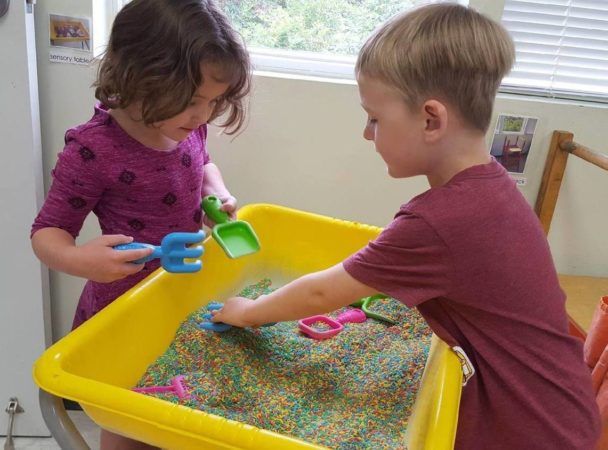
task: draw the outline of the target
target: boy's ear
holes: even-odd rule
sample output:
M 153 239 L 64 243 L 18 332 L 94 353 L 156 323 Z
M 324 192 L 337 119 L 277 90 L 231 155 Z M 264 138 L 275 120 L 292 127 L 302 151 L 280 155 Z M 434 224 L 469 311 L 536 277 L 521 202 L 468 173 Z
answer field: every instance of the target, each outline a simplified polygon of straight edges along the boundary
M 432 143 L 438 141 L 446 132 L 448 124 L 448 112 L 446 106 L 438 100 L 430 99 L 423 103 L 422 111 L 425 121 L 425 137 L 428 142 Z

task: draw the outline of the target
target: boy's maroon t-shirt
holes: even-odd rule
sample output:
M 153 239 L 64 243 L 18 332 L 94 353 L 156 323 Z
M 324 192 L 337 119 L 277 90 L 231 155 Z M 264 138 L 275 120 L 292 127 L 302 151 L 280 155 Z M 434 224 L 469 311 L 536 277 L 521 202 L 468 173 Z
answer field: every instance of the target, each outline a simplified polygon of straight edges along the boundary
M 357 280 L 418 309 L 438 336 L 451 345 L 463 347 L 477 372 L 463 388 L 456 442 L 456 449 L 469 450 L 595 449 L 600 429 L 599 416 L 591 386 L 589 370 L 583 362 L 582 342 L 569 335 L 564 293 L 560 287 L 546 238 L 534 213 L 506 171 L 494 160 L 488 164 L 471 167 L 459 173 L 445 185 L 431 189 L 402 206 L 392 222 L 377 239 L 344 262 L 344 269 Z

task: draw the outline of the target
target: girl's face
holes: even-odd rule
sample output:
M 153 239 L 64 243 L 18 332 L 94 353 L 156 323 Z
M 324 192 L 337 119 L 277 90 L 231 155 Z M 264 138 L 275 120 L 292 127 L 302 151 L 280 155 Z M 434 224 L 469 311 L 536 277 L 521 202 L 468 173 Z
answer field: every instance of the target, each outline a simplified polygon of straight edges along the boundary
M 396 178 L 401 178 L 424 174 L 429 161 L 425 155 L 424 135 L 425 123 L 424 117 L 411 111 L 396 91 L 376 80 L 360 74 L 357 78 L 362 108 L 368 113 L 368 119 L 362 136 L 367 140 L 373 141 L 377 151 L 385 162 L 390 176 Z
M 185 140 L 191 132 L 207 122 L 214 110 L 217 101 L 227 90 L 231 85 L 226 82 L 220 81 L 218 76 L 219 72 L 213 65 L 202 65 L 203 83 L 194 94 L 188 107 L 183 111 L 175 116 L 163 121 L 154 124 L 155 128 L 164 136 L 174 141 L 179 142 Z

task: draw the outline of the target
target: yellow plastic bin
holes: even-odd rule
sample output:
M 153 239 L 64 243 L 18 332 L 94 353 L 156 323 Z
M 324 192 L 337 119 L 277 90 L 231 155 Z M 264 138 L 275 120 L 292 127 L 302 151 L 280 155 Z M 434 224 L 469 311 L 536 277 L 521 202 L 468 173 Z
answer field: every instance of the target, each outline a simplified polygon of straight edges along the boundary
M 46 350 L 34 365 L 34 379 L 42 389 L 56 396 L 76 401 L 99 426 L 163 448 L 176 449 L 239 449 L 262 450 L 321 449 L 317 445 L 130 391 L 147 369 L 169 346 L 180 323 L 192 312 L 212 300 L 235 294 L 244 286 L 269 276 L 276 286 L 309 272 L 327 268 L 364 246 L 380 232 L 379 228 L 335 219 L 273 205 L 259 204 L 246 206 L 239 211 L 239 218 L 249 222 L 258 234 L 262 247 L 261 251 L 245 258 L 228 259 L 214 240 L 206 239 L 202 270 L 195 274 L 173 274 L 159 270 L 127 292 L 96 316 Z M 421 385 L 406 434 L 408 449 L 452 450 L 456 431 L 462 379 L 462 372 L 458 358 L 446 344 L 434 336 Z

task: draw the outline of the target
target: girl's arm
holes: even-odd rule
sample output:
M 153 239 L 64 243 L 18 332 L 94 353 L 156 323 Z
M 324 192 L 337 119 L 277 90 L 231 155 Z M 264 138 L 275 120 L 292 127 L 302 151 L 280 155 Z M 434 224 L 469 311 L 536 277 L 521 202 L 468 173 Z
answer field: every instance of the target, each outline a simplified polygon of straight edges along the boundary
M 271 322 L 289 321 L 329 312 L 350 304 L 364 297 L 376 294 L 378 291 L 358 281 L 348 274 L 340 263 L 326 270 L 306 275 L 280 288 L 269 295 L 263 296 L 254 301 L 240 297 L 231 298 L 226 301 L 223 308 L 215 313 L 212 321 L 217 322 L 222 322 L 241 327 L 250 326 L 258 326 Z
M 208 163 L 205 165 L 202 189 L 202 193 L 203 197 L 207 195 L 215 195 L 220 198 L 225 197 L 231 197 L 230 193 L 226 187 L 219 168 L 213 163 Z
M 202 189 L 202 196 L 214 195 L 222 201 L 222 206 L 220 209 L 227 212 L 233 220 L 234 220 L 237 203 L 236 197 L 232 196 L 226 187 L 219 168 L 213 163 L 207 163 L 204 167 L 204 173 Z M 213 226 L 211 222 L 206 225 Z
M 130 262 L 149 255 L 152 251 L 151 249 L 115 250 L 111 247 L 116 245 L 130 242 L 134 239 L 128 236 L 120 235 L 105 235 L 94 239 L 80 246 L 76 245 L 73 236 L 63 229 L 52 227 L 45 227 L 36 231 L 31 240 L 33 250 L 38 258 L 51 269 L 98 282 L 109 282 L 117 280 L 140 271 L 145 264 L 134 264 Z

